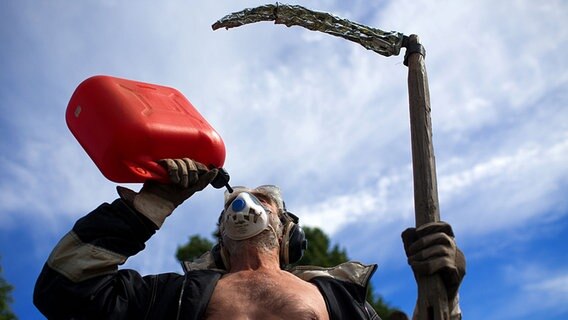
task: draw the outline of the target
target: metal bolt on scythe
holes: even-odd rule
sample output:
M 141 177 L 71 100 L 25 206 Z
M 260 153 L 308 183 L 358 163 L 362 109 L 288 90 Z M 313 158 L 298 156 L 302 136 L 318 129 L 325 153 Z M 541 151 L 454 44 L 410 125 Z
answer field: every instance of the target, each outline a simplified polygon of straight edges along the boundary
M 276 24 L 283 24 L 288 27 L 299 26 L 314 31 L 318 31 L 349 40 L 358 43 L 367 49 L 384 56 L 398 55 L 402 47 L 406 48 L 404 63 L 409 68 L 408 83 L 414 189 L 415 220 L 417 227 L 430 222 L 436 222 L 440 220 L 435 163 L 432 140 L 431 110 L 427 75 L 424 61 L 425 51 L 416 35 L 407 36 L 395 31 L 387 32 L 334 16 L 328 13 L 314 11 L 301 6 L 276 3 L 247 9 L 227 15 L 211 25 L 214 30 L 224 28 L 228 29 L 262 21 L 272 21 Z M 418 298 L 417 309 L 419 319 L 449 320 L 450 316 L 446 290 L 439 276 L 433 275 L 417 279 L 418 289 Z

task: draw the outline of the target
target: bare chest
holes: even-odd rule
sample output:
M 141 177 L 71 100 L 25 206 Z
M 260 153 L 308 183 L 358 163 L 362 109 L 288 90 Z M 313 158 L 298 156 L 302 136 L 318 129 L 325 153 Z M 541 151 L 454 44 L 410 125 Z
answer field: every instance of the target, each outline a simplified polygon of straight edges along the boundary
M 280 319 L 317 320 L 329 319 L 324 299 L 318 289 L 313 285 L 303 281 L 291 275 L 282 277 L 259 274 L 248 274 L 244 276 L 236 274 L 220 279 L 212 296 L 206 312 L 205 319 Z

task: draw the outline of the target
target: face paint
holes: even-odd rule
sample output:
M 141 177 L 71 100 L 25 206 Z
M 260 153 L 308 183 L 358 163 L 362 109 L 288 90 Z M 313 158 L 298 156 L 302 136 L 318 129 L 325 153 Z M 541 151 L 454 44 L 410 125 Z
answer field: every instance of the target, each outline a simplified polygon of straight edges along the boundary
M 241 192 L 229 205 L 225 211 L 222 220 L 222 233 L 233 240 L 241 240 L 253 237 L 268 229 L 274 229 L 269 224 L 269 218 L 267 210 L 254 195 L 247 192 Z

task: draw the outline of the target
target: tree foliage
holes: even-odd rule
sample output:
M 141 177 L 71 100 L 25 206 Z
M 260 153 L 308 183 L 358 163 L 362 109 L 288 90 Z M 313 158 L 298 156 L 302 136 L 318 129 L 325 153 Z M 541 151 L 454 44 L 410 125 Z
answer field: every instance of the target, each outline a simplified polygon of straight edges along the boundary
M 308 241 L 308 248 L 305 253 L 304 257 L 300 260 L 299 265 L 312 265 L 326 267 L 334 266 L 349 260 L 346 250 L 341 248 L 336 244 L 332 246 L 329 238 L 321 229 L 317 228 L 303 227 Z M 381 296 L 374 291 L 372 283 L 370 282 L 367 293 L 367 300 L 373 307 L 382 319 L 388 319 L 391 314 L 397 310 L 388 305 Z
M 176 257 L 178 261 L 182 262 L 183 261 L 189 261 L 194 260 L 213 247 L 213 243 L 209 240 L 198 235 L 192 235 L 189 238 L 189 242 L 182 246 L 178 246 L 176 253 Z
M 349 259 L 346 250 L 341 248 L 336 244 L 332 246 L 329 238 L 320 228 L 315 228 L 303 227 L 308 241 L 308 247 L 303 257 L 296 265 L 311 265 L 325 267 L 331 267 L 350 260 Z M 193 260 L 212 248 L 214 244 L 209 240 L 198 235 L 192 235 L 187 243 L 177 248 L 176 257 L 179 261 L 184 261 Z M 388 305 L 380 295 L 375 293 L 370 283 L 367 294 L 367 299 L 382 319 L 388 319 L 391 314 L 396 310 Z
M 16 320 L 17 318 L 15 314 L 11 310 L 10 305 L 13 300 L 11 294 L 13 290 L 13 286 L 8 283 L 4 278 L 2 274 L 2 267 L 0 264 L 0 320 Z

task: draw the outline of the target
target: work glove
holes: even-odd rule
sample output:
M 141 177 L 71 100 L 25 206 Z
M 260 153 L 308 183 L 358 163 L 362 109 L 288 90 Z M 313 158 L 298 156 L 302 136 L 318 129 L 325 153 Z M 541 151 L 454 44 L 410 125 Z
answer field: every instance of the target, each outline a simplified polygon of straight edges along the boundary
M 181 204 L 195 193 L 202 190 L 216 177 L 218 170 L 214 169 L 209 170 L 205 165 L 187 158 L 181 159 L 164 159 L 157 162 L 166 169 L 169 179 L 169 184 L 151 180 L 146 181 L 141 189 L 138 193 L 123 187 L 116 187 L 121 198 L 133 208 L 148 218 L 159 228 L 167 217 Z
M 444 222 L 435 222 L 425 224 L 417 228 L 408 228 L 402 233 L 402 237 L 408 261 L 416 277 L 428 276 L 437 273 L 440 275 L 444 283 L 448 296 L 448 301 L 451 305 L 453 301 L 457 301 L 457 293 L 462 280 L 465 275 L 466 264 L 464 255 L 457 247 L 454 238 L 454 234 L 450 225 Z

